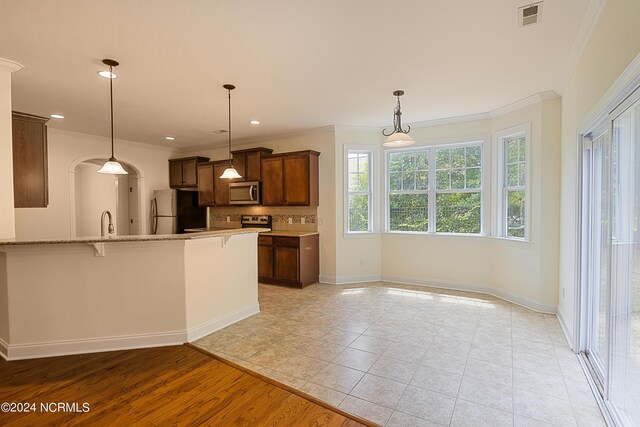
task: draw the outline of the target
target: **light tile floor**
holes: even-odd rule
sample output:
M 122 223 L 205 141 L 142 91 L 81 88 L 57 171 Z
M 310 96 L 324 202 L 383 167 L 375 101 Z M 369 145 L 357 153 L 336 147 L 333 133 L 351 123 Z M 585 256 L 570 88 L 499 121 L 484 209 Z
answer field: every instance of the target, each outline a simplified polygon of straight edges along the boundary
M 301 290 L 260 284 L 259 292 L 261 313 L 198 340 L 196 345 L 264 375 L 303 391 L 344 410 L 385 426 L 601 426 L 605 425 L 577 358 L 570 350 L 555 316 L 540 314 L 490 296 L 431 288 L 383 283 L 342 286 L 316 284 Z

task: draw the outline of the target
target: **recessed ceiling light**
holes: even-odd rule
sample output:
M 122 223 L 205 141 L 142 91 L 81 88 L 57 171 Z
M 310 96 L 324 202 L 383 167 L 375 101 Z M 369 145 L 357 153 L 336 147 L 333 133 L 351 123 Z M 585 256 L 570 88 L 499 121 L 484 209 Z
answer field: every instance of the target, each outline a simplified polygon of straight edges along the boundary
M 106 70 L 102 71 L 98 71 L 97 74 L 104 78 L 109 78 L 114 79 L 118 77 L 117 74 Z
M 166 136 L 165 139 L 168 140 L 172 141 L 175 140 L 175 137 L 170 136 Z
M 64 119 L 64 116 L 59 114 L 51 114 L 50 117 L 56 119 Z
M 251 120 L 249 123 L 252 125 L 259 125 L 262 123 L 258 120 Z

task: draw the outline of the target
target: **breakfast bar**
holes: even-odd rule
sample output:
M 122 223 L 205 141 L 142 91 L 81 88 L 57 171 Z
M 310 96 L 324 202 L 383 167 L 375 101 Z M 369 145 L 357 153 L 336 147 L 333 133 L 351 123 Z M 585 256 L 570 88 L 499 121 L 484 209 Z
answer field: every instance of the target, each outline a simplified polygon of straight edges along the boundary
M 257 241 L 258 229 L 247 228 L 177 235 L 123 236 L 108 238 L 79 238 L 63 240 L 0 240 L 0 353 L 5 359 L 14 360 L 59 355 L 178 344 L 192 341 L 259 312 L 257 272 Z

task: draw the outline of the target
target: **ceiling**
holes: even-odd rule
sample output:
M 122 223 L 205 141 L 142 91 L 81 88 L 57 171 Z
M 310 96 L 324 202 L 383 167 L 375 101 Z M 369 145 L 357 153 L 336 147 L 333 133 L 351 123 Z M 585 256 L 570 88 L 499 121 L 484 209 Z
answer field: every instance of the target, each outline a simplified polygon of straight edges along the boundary
M 603 0 L 545 0 L 540 24 L 518 29 L 517 8 L 529 0 L 439 0 L 322 0 L 237 1 L 201 0 L 59 0 L 55 1 L 3 0 L 0 18 L 0 57 L 21 63 L 26 67 L 13 75 L 13 109 L 37 115 L 64 114 L 65 120 L 51 120 L 49 127 L 109 136 L 109 81 L 96 75 L 104 57 L 120 61 L 114 86 L 116 138 L 166 146 L 183 147 L 225 142 L 227 137 L 211 131 L 227 128 L 227 97 L 222 85 L 231 82 L 238 87 L 232 94 L 234 140 L 284 133 L 329 125 L 389 126 L 396 101 L 391 92 L 403 88 L 403 122 L 408 123 L 490 111 L 542 91 L 560 90 L 570 59 L 581 44 L 589 3 Z M 248 125 L 251 118 L 263 121 L 259 126 Z M 167 135 L 175 136 L 175 141 L 165 141 Z

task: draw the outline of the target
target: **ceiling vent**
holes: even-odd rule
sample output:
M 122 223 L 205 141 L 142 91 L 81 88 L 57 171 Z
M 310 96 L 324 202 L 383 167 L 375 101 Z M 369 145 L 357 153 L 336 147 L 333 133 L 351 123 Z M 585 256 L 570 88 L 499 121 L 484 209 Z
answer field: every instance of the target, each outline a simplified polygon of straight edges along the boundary
M 518 8 L 519 27 L 523 27 L 528 26 L 539 23 L 541 20 L 543 2 L 539 2 Z

